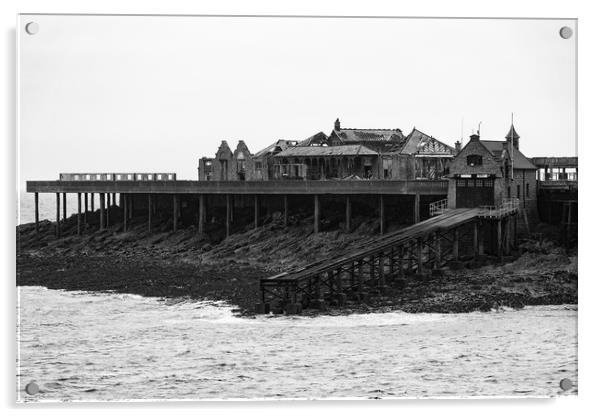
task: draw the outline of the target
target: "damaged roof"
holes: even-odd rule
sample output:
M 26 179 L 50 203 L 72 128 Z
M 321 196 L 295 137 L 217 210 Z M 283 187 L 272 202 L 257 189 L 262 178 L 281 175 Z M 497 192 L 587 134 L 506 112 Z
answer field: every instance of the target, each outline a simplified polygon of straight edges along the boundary
M 332 135 L 340 139 L 343 143 L 356 142 L 367 142 L 371 141 L 378 142 L 385 142 L 389 141 L 401 143 L 405 138 L 400 129 L 363 129 L 343 128 L 338 130 L 333 130 Z
M 296 146 L 298 143 L 298 141 L 292 140 L 278 140 L 267 147 L 259 151 L 253 155 L 253 158 L 257 158 L 262 157 L 269 153 L 280 152 L 285 149 L 292 146 Z
M 496 159 L 501 161 L 504 156 L 504 152 L 507 148 L 506 147 L 508 142 L 502 141 L 481 140 L 481 143 L 493 154 Z M 514 165 L 514 169 L 538 169 L 535 165 L 515 147 L 513 153 Z
M 277 155 L 279 157 L 304 157 L 327 156 L 376 156 L 378 153 L 362 145 L 357 144 L 355 145 L 327 146 L 297 146 L 288 148 Z
M 449 155 L 453 156 L 455 153 L 455 149 L 448 145 L 420 131 L 414 127 L 411 133 L 406 137 L 406 141 L 400 153 L 409 154 L 422 154 Z

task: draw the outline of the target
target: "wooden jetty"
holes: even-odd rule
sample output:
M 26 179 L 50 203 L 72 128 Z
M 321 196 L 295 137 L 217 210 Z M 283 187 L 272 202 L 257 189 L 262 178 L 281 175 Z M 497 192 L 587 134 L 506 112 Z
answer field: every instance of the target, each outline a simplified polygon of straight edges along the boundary
M 401 230 L 366 242 L 364 249 L 340 258 L 318 261 L 297 269 L 259 280 L 261 300 L 256 309 L 256 313 L 283 312 L 296 315 L 305 307 L 325 308 L 326 304 L 343 305 L 350 296 L 362 301 L 369 297 L 368 289 L 384 290 L 391 280 L 403 279 L 406 274 L 424 274 L 426 269 L 439 269 L 451 261 L 457 261 L 461 258 L 476 257 L 482 254 L 486 237 L 485 232 L 486 226 L 495 238 L 496 249 L 500 259 L 516 244 L 517 216 L 520 204 L 518 199 L 507 199 L 498 207 L 486 207 L 443 210 L 441 214 Z M 434 204 L 439 207 L 444 204 Z

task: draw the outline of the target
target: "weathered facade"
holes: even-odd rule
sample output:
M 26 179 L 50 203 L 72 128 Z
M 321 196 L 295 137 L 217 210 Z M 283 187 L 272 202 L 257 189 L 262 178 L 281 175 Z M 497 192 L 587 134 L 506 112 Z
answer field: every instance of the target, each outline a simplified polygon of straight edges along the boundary
M 536 182 L 536 168 L 517 148 L 519 137 L 513 126 L 504 141 L 481 141 L 479 135 L 471 135 L 470 140 L 454 159 L 449 166 L 448 204 L 450 208 L 475 207 L 483 205 L 500 205 L 505 198 L 519 198 L 522 207 L 531 215 L 535 216 L 537 209 Z

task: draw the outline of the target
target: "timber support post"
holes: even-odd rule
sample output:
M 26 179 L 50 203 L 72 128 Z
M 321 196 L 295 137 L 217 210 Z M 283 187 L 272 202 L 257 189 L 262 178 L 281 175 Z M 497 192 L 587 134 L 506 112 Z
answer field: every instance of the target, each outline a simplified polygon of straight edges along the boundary
M 498 219 L 496 223 L 497 223 L 497 253 L 500 261 L 501 263 L 503 259 L 502 244 L 502 218 Z
M 314 233 L 319 233 L 320 225 L 320 206 L 319 195 L 315 194 L 314 197 Z
M 435 256 L 434 263 L 435 269 L 439 269 L 441 265 L 441 239 L 440 234 L 439 232 L 435 232 L 434 237 L 434 248 Z
M 34 208 L 35 212 L 34 214 L 35 216 L 35 227 L 36 233 L 39 233 L 39 196 L 38 192 L 35 192 L 34 194 L 35 210 Z
M 107 193 L 106 196 L 106 217 L 105 226 L 108 228 L 110 224 L 110 193 Z
M 95 204 L 94 199 L 95 201 L 94 194 L 95 193 L 90 193 L 91 205 L 91 212 L 94 213 L 95 211 Z
M 345 213 L 346 211 L 345 231 L 350 234 L 351 228 L 351 214 L 352 216 L 351 197 L 347 194 L 345 198 L 346 202 L 346 208 Z
M 56 237 L 59 238 L 60 236 L 60 193 L 56 193 Z
M 127 230 L 128 210 L 128 201 L 127 194 L 121 194 L 121 199 L 123 207 L 123 232 L 126 232 Z
M 81 193 L 77 193 L 78 204 L 77 223 L 77 234 L 80 235 L 81 235 Z
M 87 220 L 88 206 L 88 193 L 84 193 L 84 224 L 87 229 L 88 222 Z
M 417 269 L 417 271 L 418 275 L 422 275 L 423 271 L 423 238 L 419 237 L 417 242 L 416 249 Z

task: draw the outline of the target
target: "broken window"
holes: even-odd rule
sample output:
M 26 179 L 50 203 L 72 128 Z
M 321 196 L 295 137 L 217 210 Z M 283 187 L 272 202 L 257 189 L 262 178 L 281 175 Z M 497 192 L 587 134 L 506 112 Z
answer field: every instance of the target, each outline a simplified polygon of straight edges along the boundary
M 387 179 L 392 177 L 392 159 L 390 158 L 385 158 L 387 159 L 383 159 L 383 178 Z
M 481 166 L 482 164 L 482 156 L 480 155 L 468 155 L 467 158 L 467 162 L 468 166 L 474 167 L 475 166 Z

